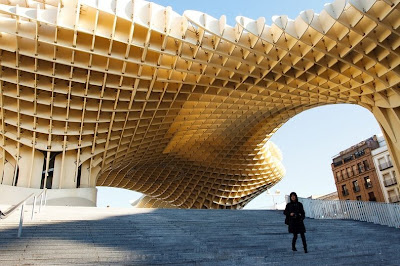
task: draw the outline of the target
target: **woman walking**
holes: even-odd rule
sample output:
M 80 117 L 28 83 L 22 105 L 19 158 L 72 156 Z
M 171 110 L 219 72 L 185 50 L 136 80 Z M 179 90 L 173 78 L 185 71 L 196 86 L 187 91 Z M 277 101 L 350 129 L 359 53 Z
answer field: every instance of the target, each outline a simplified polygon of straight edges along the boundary
M 296 247 L 297 235 L 300 234 L 302 241 L 305 253 L 307 253 L 307 245 L 305 235 L 306 230 L 303 221 L 305 218 L 305 214 L 304 209 L 302 203 L 298 202 L 297 194 L 293 191 L 290 195 L 290 202 L 286 206 L 284 213 L 286 216 L 285 222 L 288 226 L 289 233 L 293 233 L 292 246 L 292 250 L 297 251 Z

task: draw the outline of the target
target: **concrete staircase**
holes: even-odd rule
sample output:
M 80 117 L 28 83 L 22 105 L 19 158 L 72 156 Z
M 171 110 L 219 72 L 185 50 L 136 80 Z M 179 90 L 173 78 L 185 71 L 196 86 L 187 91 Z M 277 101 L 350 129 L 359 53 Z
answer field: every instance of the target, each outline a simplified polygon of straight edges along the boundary
M 282 211 L 218 210 L 119 209 L 113 208 L 67 207 L 46 207 L 40 214 L 36 214 L 34 221 L 30 221 L 30 207 L 28 207 L 21 239 L 16 237 L 19 216 L 16 212 L 6 220 L 0 220 L 0 265 L 18 265 L 22 264 L 53 265 L 79 264 L 108 265 L 112 264 L 145 265 L 298 265 L 349 265 L 353 264 L 366 265 L 400 265 L 400 233 L 399 229 L 362 222 L 335 220 L 320 220 L 306 219 L 307 237 L 309 249 L 308 255 L 303 252 L 300 237 L 297 244 L 298 252 L 291 251 L 291 236 L 287 231 Z

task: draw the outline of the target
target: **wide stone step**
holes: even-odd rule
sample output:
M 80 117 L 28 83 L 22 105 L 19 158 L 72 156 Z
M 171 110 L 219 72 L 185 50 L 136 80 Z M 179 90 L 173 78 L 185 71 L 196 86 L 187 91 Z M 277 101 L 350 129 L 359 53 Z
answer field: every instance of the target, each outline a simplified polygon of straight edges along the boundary
M 36 264 L 34 265 L 79 264 L 106 265 L 115 264 L 154 265 L 178 264 L 193 265 L 239 265 L 286 264 L 317 265 L 348 265 L 352 263 L 374 265 L 397 265 L 400 258 L 397 248 L 400 241 L 400 235 L 398 229 L 362 222 L 343 220 L 321 220 L 305 219 L 309 253 L 303 254 L 300 236 L 297 245 L 299 251 L 295 252 L 291 251 L 291 236 L 287 231 L 287 226 L 283 223 L 284 217 L 281 211 L 185 210 L 125 209 L 100 208 L 46 207 L 41 213 L 37 213 L 34 220 L 30 221 L 30 210 L 28 205 L 21 239 L 17 238 L 18 214 L 0 222 L 0 265 Z

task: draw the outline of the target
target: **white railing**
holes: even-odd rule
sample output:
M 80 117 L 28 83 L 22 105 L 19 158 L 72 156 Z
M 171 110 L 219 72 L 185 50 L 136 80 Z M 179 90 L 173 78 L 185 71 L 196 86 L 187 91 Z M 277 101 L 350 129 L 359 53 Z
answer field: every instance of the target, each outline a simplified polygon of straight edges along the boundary
M 370 222 L 377 224 L 400 228 L 400 204 L 395 204 L 381 203 L 375 202 L 332 200 L 333 201 L 325 200 L 319 200 L 304 198 L 299 198 L 299 201 L 303 204 L 306 216 L 307 217 L 317 219 L 349 219 Z
M 24 217 L 24 211 L 26 203 L 29 200 L 33 197 L 31 219 L 32 221 L 34 218 L 35 210 L 36 208 L 37 200 L 40 196 L 39 214 L 41 212 L 41 208 L 46 205 L 47 199 L 47 189 L 44 189 L 40 194 L 36 195 L 32 193 L 27 197 L 19 203 L 11 207 L 0 216 L 1 219 L 5 219 L 9 217 L 12 213 L 18 209 L 18 207 L 21 207 L 20 216 L 20 218 L 18 230 L 17 237 L 21 237 Z

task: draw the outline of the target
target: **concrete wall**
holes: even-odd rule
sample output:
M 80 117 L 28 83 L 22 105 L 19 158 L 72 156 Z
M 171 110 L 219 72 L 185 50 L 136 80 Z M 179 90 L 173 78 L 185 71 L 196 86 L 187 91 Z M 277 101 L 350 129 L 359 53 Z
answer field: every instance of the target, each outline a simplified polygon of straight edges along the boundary
M 47 189 L 47 204 L 51 206 L 89 206 L 95 207 L 97 200 L 97 188 L 77 188 L 73 189 Z M 0 205 L 13 205 L 18 203 L 24 199 L 32 193 L 39 194 L 42 190 L 38 189 L 10 186 L 4 185 L 0 185 Z

